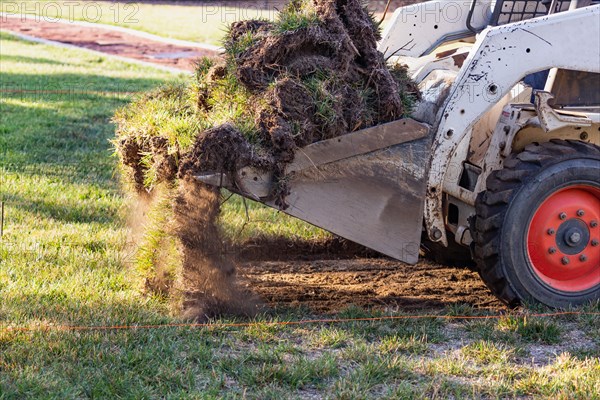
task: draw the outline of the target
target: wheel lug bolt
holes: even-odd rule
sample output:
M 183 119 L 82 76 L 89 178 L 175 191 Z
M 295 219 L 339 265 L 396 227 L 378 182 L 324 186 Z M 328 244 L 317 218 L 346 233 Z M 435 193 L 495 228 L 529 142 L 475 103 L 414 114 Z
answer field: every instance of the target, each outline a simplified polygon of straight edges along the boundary
M 595 247 L 599 245 L 600 242 L 596 239 L 594 239 L 591 241 L 591 245 Z
M 581 209 L 577 211 L 577 216 L 581 217 L 584 216 L 585 213 L 584 210 Z
M 565 212 L 561 212 L 559 215 L 559 218 L 562 220 L 566 219 L 567 215 Z
M 597 227 L 598 226 L 598 222 L 595 220 L 594 220 L 590 222 L 590 226 L 593 228 Z
M 549 254 L 553 254 L 556 253 L 557 249 L 554 247 L 550 247 L 548 250 Z
M 587 261 L 587 256 L 584 254 L 582 254 L 579 258 L 580 261 L 583 262 Z
M 547 230 L 548 235 L 554 235 L 555 231 L 553 228 L 551 228 Z
M 568 257 L 564 257 L 561 259 L 561 263 L 564 265 L 566 265 L 570 263 L 570 259 Z

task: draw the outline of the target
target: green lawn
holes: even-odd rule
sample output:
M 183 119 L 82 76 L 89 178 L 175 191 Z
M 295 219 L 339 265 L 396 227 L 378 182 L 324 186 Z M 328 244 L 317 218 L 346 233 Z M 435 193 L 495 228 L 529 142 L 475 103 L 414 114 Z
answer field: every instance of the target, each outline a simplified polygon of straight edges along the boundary
M 510 315 L 499 320 L 451 321 L 433 319 L 284 326 L 270 326 L 267 322 L 315 317 L 303 309 L 278 309 L 259 317 L 254 326 L 234 328 L 168 328 L 115 331 L 6 331 L 9 326 L 158 324 L 179 322 L 165 299 L 144 295 L 142 277 L 130 265 L 131 257 L 125 207 L 128 200 L 119 187 L 109 140 L 114 134 L 110 119 L 115 109 L 127 102 L 127 97 L 103 92 L 145 90 L 178 77 L 156 70 L 106 59 L 89 53 L 26 43 L 0 34 L 0 196 L 6 203 L 5 235 L 0 242 L 0 399 L 142 398 L 247 398 L 256 399 L 317 398 L 476 398 L 483 397 L 600 398 L 600 316 L 588 315 L 541 318 Z M 285 222 L 251 228 L 277 235 L 313 236 L 309 228 Z M 228 229 L 233 230 L 243 222 L 243 209 L 238 200 L 226 209 Z M 67 90 L 60 94 L 9 94 L 6 89 Z M 340 318 L 380 315 L 376 312 L 350 308 L 339 313 Z M 273 212 L 253 207 L 254 218 L 280 220 Z M 454 305 L 444 312 L 463 315 L 482 312 Z M 600 313 L 599 303 L 583 310 Z
M 5 0 L 0 0 L 0 10 L 9 14 L 33 14 L 47 16 L 49 20 L 56 17 L 71 20 L 95 22 L 124 27 L 151 33 L 166 37 L 219 45 L 224 32 L 228 25 L 237 20 L 256 18 L 274 18 L 276 11 L 273 7 L 240 7 L 240 3 L 234 2 L 230 5 L 218 7 L 209 3 L 205 5 L 172 5 L 161 3 L 153 4 L 98 1 L 90 2 L 75 2 L 67 0 L 25 0 L 21 1 Z

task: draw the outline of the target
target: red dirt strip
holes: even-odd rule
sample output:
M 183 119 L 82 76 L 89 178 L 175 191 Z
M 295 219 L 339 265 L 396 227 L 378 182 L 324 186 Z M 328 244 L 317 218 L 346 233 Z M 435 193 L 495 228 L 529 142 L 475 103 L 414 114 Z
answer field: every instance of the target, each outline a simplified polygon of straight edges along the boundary
M 147 38 L 102 26 L 83 25 L 75 23 L 61 22 L 56 22 L 40 17 L 32 16 L 28 17 L 1 15 L 0 20 L 0 29 L 37 38 L 54 41 L 89 49 L 116 56 L 130 58 L 137 60 L 161 65 L 186 71 L 192 71 L 194 67 L 194 61 L 200 57 L 207 56 L 218 56 L 218 51 L 194 46 L 177 45 Z

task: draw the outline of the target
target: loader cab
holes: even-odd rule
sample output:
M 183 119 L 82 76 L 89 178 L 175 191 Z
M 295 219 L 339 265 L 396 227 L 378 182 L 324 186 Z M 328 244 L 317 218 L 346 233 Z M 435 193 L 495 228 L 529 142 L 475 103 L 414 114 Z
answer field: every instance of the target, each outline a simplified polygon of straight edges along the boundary
M 495 27 L 567 11 L 600 3 L 598 0 L 476 0 L 463 3 L 434 0 L 397 9 L 384 32 L 379 48 L 391 62 L 407 65 L 410 74 L 421 90 L 422 100 L 413 111 L 412 118 L 434 126 L 439 117 L 438 112 L 443 105 L 456 79 L 469 55 L 479 35 L 488 27 Z M 502 104 L 513 102 L 534 104 L 533 91 L 544 90 L 554 94 L 555 98 L 551 100 L 550 106 L 563 109 L 596 111 L 600 104 L 600 75 L 582 71 L 547 69 L 523 76 L 521 83 L 511 90 L 511 95 L 499 100 L 499 104 L 486 121 L 496 120 L 502 109 Z
M 489 21 L 488 26 L 498 26 L 521 21 L 568 10 L 573 0 L 499 0 L 493 3 L 493 9 Z M 470 24 L 472 17 L 467 20 L 467 27 L 474 32 L 479 31 Z M 584 1 L 574 0 L 578 3 L 577 7 L 583 6 Z M 475 0 L 472 4 L 477 2 Z
M 462 3 L 443 0 L 434 0 L 397 9 L 385 29 L 379 48 L 391 62 L 406 65 L 412 78 L 418 83 L 423 97 L 412 115 L 416 120 L 434 125 L 438 117 L 437 113 L 442 106 L 454 82 L 478 37 L 483 30 L 492 26 L 500 26 L 546 15 L 558 13 L 600 2 L 588 0 L 476 0 Z M 533 90 L 545 90 L 560 93 L 555 103 L 563 106 L 581 104 L 588 106 L 599 103 L 596 99 L 598 91 L 594 92 L 596 78 L 592 75 L 579 74 L 576 82 L 571 72 L 545 70 L 523 78 L 525 85 L 516 87 L 513 91 L 514 96 L 504 101 L 534 102 L 532 93 L 523 93 L 529 87 Z M 580 88 L 570 86 L 579 81 Z M 574 98 L 580 99 L 573 103 Z
M 469 2 L 450 2 L 446 0 L 433 0 L 402 7 L 397 9 L 386 25 L 379 46 L 379 50 L 392 60 L 398 57 L 421 58 L 454 47 L 474 43 L 478 33 L 491 26 L 499 26 L 599 3 L 599 0 L 473 0 Z
M 433 0 L 398 8 L 386 26 L 379 44 L 379 49 L 391 63 L 399 62 L 407 65 L 417 83 L 423 80 L 428 73 L 436 69 L 440 70 L 459 71 L 477 37 L 485 29 L 567 11 L 596 4 L 600 4 L 600 0 L 473 0 L 469 2 L 449 2 L 445 0 Z M 543 89 L 545 85 L 541 84 L 534 89 Z
M 544 90 L 553 94 L 554 98 L 551 105 L 556 108 L 586 111 L 590 111 L 600 112 L 600 74 L 583 71 L 568 70 L 560 69 L 549 74 Z

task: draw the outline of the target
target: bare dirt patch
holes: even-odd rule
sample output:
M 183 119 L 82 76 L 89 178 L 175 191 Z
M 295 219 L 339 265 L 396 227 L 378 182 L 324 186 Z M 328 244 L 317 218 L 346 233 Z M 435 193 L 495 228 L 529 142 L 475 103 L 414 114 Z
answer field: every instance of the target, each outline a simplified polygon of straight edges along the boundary
M 257 237 L 248 240 L 241 243 L 232 245 L 230 250 L 236 260 L 242 263 L 246 262 L 275 261 L 307 261 L 351 259 L 364 258 L 385 258 L 382 254 L 358 244 L 339 237 L 333 237 L 320 240 L 314 239 L 308 240 L 296 239 L 284 237 Z
M 488 308 L 499 309 L 504 307 L 489 291 L 477 274 L 467 269 L 448 267 L 424 261 L 413 266 L 384 258 L 376 259 L 363 259 L 300 261 L 252 262 L 241 264 L 238 269 L 241 279 L 270 306 L 308 307 L 311 311 L 319 313 L 335 313 L 351 305 L 369 308 L 393 310 L 440 310 L 454 303 L 471 305 L 478 308 Z

